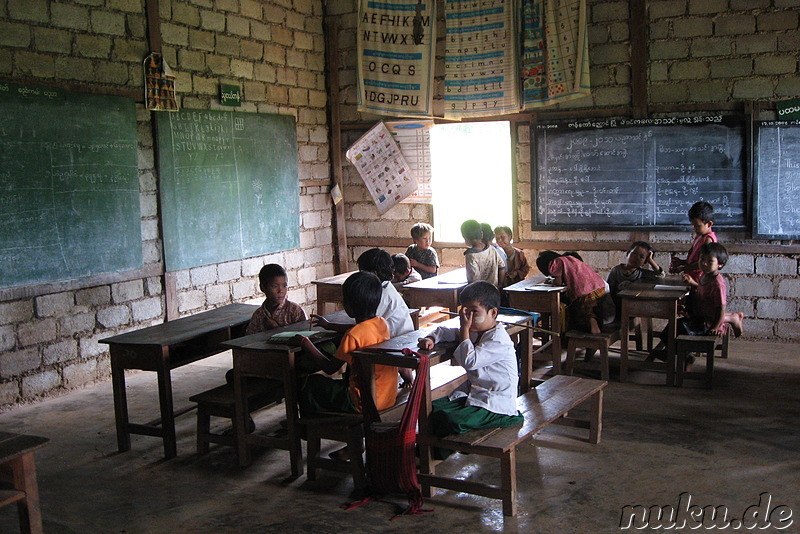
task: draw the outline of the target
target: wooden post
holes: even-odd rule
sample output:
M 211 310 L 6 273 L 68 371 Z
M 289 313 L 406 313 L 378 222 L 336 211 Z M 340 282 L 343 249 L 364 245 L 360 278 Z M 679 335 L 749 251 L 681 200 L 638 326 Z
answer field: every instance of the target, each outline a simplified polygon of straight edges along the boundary
M 326 38 L 326 61 L 327 69 L 330 133 L 330 148 L 332 173 L 331 188 L 338 185 L 340 191 L 344 194 L 342 171 L 342 150 L 340 110 L 339 75 L 338 25 L 334 22 L 329 22 L 325 24 Z M 337 205 L 333 206 L 333 246 L 335 269 L 337 275 L 349 271 L 347 236 L 345 217 L 345 201 L 343 200 Z
M 633 118 L 646 118 L 648 114 L 648 94 L 647 75 L 648 53 L 648 38 L 649 30 L 646 4 L 645 0 L 632 0 L 630 4 L 631 14 L 630 30 L 631 54 L 631 85 Z

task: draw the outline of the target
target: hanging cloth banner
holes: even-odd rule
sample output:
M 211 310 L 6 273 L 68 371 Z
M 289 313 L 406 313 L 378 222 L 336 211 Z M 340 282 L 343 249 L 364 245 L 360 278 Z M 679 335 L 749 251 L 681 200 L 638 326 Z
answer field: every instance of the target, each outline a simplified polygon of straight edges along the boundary
M 514 1 L 476 0 L 467 2 L 447 1 L 445 5 L 446 35 L 444 114 L 446 118 L 455 119 L 470 117 L 494 116 L 518 112 L 520 108 L 518 67 L 515 41 L 517 33 Z
M 351 146 L 346 153 L 346 157 L 356 168 L 372 198 L 378 210 L 379 215 L 382 215 L 417 189 L 417 183 L 410 166 L 404 157 L 398 144 L 383 122 L 379 122 Z
M 385 1 L 359 0 L 358 45 L 359 96 L 358 111 L 398 117 L 432 116 L 433 70 L 436 38 L 433 0 L 401 0 Z
M 525 110 L 552 105 L 561 101 L 590 96 L 590 88 L 586 0 L 523 0 L 523 50 L 522 57 L 523 104 Z

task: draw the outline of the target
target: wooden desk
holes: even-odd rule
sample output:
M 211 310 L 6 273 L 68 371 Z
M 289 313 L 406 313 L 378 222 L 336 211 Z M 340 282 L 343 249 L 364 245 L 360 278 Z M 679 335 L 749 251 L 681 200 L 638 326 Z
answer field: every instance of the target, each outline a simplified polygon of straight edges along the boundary
M 118 448 L 121 453 L 131 449 L 130 433 L 161 437 L 164 443 L 165 458 L 170 459 L 177 455 L 175 428 L 175 418 L 189 409 L 174 413 L 170 370 L 228 350 L 219 343 L 243 335 L 247 324 L 258 306 L 235 303 L 219 308 L 154 326 L 99 340 L 110 345 L 110 352 Z M 129 418 L 124 373 L 127 368 L 157 372 L 160 412 L 161 418 L 143 424 L 130 423 Z
M 299 428 L 296 360 L 302 349 L 289 345 L 267 342 L 274 334 L 285 331 L 322 330 L 321 328 L 310 326 L 310 320 L 228 341 L 221 345 L 232 350 L 233 354 L 235 417 L 233 423 L 237 446 L 237 455 L 241 466 L 251 465 L 252 460 L 251 449 L 254 445 L 289 450 L 292 475 L 296 477 L 303 474 L 303 461 Z M 247 419 L 250 412 L 247 402 L 247 382 L 244 377 L 271 378 L 281 380 L 284 388 L 284 404 L 286 413 L 287 435 L 274 437 L 247 432 Z M 349 318 L 341 311 L 325 317 L 334 322 L 344 322 Z M 330 339 L 335 339 L 339 335 L 331 332 Z
M 321 315 L 332 313 L 340 309 L 343 301 L 342 294 L 342 285 L 347 278 L 356 271 L 349 272 L 313 281 L 311 282 L 316 285 L 318 313 Z
M 543 285 L 544 276 L 536 276 L 513 284 L 503 289 L 509 297 L 509 307 L 545 314 L 544 318 L 549 318 L 549 325 L 544 327 L 552 331 L 560 331 L 561 295 L 567 288 Z M 550 350 L 554 374 L 561 374 L 561 366 L 562 347 L 560 336 L 554 336 L 537 350 L 537 355 Z
M 450 272 L 406 285 L 404 287 L 404 295 L 408 300 L 410 307 L 417 308 L 435 306 L 442 306 L 456 312 L 458 308 L 458 293 L 467 283 L 465 267 Z
M 14 490 L 0 490 L 0 506 L 17 502 L 20 520 L 20 532 L 38 534 L 43 533 L 34 455 L 35 451 L 47 444 L 51 440 L 43 437 L 5 432 L 0 431 L 0 469 L 10 472 Z
M 686 286 L 675 286 L 675 289 L 655 289 L 655 284 L 638 284 L 622 291 L 618 294 L 622 301 L 621 318 L 620 381 L 627 382 L 629 369 L 641 369 L 666 370 L 666 385 L 675 385 L 675 347 L 678 301 L 686 295 Z M 656 318 L 668 320 L 666 335 L 666 362 L 646 361 L 629 361 L 628 356 L 628 345 L 630 322 L 631 317 Z

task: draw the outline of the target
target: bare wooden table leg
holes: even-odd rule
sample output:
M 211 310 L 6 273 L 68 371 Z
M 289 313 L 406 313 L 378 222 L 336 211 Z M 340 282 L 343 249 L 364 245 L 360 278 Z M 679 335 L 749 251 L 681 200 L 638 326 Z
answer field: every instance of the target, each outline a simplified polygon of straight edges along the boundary
M 170 459 L 177 456 L 177 446 L 175 428 L 175 420 L 169 363 L 169 347 L 162 348 L 164 353 L 159 363 L 159 368 L 157 372 L 161 419 L 161 428 L 163 436 L 165 458 Z
M 34 452 L 27 452 L 8 462 L 13 474 L 14 488 L 23 492 L 27 495 L 17 503 L 20 520 L 21 533 L 41 534 L 43 530 L 34 457 Z
M 247 419 L 249 415 L 249 409 L 247 397 L 246 379 L 238 369 L 235 362 L 236 356 L 236 350 L 234 350 L 234 380 L 235 416 L 233 420 L 234 432 L 236 439 L 238 461 L 240 466 L 248 466 L 252 463 L 249 444 L 247 442 Z
M 295 382 L 297 375 L 295 369 L 295 355 L 298 353 L 290 353 L 283 372 L 285 410 L 287 419 L 287 433 L 289 441 L 288 450 L 289 448 L 292 475 L 298 477 L 302 475 L 304 470 L 303 463 L 302 446 L 301 444 L 298 411 L 297 386 Z
M 127 400 L 124 370 L 122 366 L 115 362 L 114 353 L 117 348 L 112 345 L 110 350 L 111 352 L 112 384 L 114 403 L 117 439 L 119 452 L 125 452 L 131 449 L 130 433 L 128 429 L 129 419 L 127 405 Z

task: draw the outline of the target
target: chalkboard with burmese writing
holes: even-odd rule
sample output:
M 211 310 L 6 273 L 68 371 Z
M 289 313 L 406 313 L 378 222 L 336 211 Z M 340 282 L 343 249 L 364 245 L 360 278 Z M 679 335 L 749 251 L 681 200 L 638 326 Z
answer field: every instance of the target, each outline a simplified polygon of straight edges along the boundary
M 781 239 L 800 239 L 800 121 L 764 121 L 756 123 L 756 142 L 754 169 L 754 184 L 753 235 L 758 238 Z
M 161 202 L 166 270 L 172 271 L 272 253 L 298 247 L 300 226 L 298 160 L 295 120 L 292 116 L 207 110 L 184 110 L 177 112 L 157 112 L 159 168 L 161 183 Z
M 691 205 L 704 199 L 715 207 L 715 227 L 745 228 L 747 220 L 747 179 L 746 122 L 744 117 L 678 117 L 659 119 L 591 121 L 533 125 L 531 133 L 533 178 L 532 183 L 532 212 L 533 229 L 665 229 L 684 228 L 688 225 L 687 212 Z
M 18 287 L 50 282 L 81 279 L 98 274 L 133 270 L 142 267 L 142 249 L 135 110 L 133 100 L 114 96 L 82 94 L 47 87 L 0 83 L 0 287 Z

